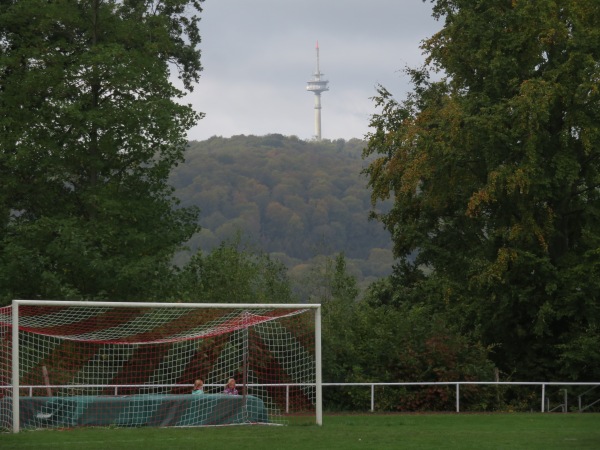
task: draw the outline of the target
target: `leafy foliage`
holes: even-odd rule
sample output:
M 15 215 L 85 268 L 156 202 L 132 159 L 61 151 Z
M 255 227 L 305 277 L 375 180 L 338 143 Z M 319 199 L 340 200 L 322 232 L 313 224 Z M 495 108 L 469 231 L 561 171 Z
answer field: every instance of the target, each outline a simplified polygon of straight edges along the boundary
M 239 240 L 224 242 L 217 248 L 206 254 L 199 252 L 194 255 L 190 261 L 182 270 L 178 277 L 178 286 L 172 291 L 176 293 L 174 300 L 181 301 L 207 303 L 294 303 L 285 266 L 279 262 L 272 259 L 266 254 L 254 249 L 244 247 Z
M 1 2 L 0 13 L 0 167 L 3 177 L 0 193 L 0 302 L 15 298 L 90 298 L 147 299 L 157 295 L 163 279 L 170 276 L 172 253 L 197 230 L 195 209 L 179 207 L 166 180 L 172 167 L 182 161 L 186 131 L 202 116 L 178 101 L 185 93 L 170 82 L 170 67 L 176 67 L 185 89 L 190 91 L 200 72 L 198 18 L 201 0 L 129 0 L 61 1 L 21 0 Z
M 599 142 L 600 97 L 598 89 L 600 50 L 600 6 L 594 1 L 487 2 L 476 0 L 433 1 L 435 14 L 446 21 L 443 29 L 424 43 L 430 67 L 409 70 L 416 89 L 404 102 L 397 102 L 385 88 L 380 88 L 375 102 L 382 111 L 371 118 L 372 131 L 365 155 L 375 158 L 367 169 L 374 202 L 393 198 L 395 204 L 389 212 L 377 215 L 393 236 L 395 254 L 401 258 L 416 254 L 416 259 L 399 265 L 396 280 L 407 295 L 394 302 L 413 302 L 419 296 L 460 326 L 465 335 L 475 334 L 487 345 L 494 345 L 494 360 L 502 371 L 528 379 L 597 378 L 599 363 L 597 351 L 575 354 L 576 342 L 597 342 L 600 313 L 598 306 L 598 264 L 600 187 Z M 441 71 L 439 81 L 430 80 L 430 69 Z M 570 361 L 567 371 L 561 361 Z M 588 362 L 575 367 L 573 361 Z
M 363 382 L 460 381 L 490 379 L 493 375 L 493 365 L 487 357 L 489 350 L 461 335 L 449 325 L 441 314 L 437 314 L 427 306 L 406 305 L 402 307 L 380 304 L 379 297 L 381 290 L 392 287 L 385 279 L 372 286 L 365 300 L 357 301 L 356 279 L 347 273 L 344 256 L 340 253 L 335 259 L 331 259 L 321 268 L 322 282 L 312 284 L 321 286 L 312 299 L 323 304 L 323 341 L 324 379 L 339 382 Z M 388 411 L 443 410 L 452 410 L 453 394 L 447 387 L 433 386 L 415 391 L 400 390 L 396 388 L 379 389 L 377 401 L 379 409 Z M 347 388 L 343 391 L 329 389 L 324 393 L 326 402 L 331 409 L 360 409 L 369 404 L 369 393 L 363 387 Z M 465 402 L 469 401 L 472 389 L 467 388 L 463 394 Z

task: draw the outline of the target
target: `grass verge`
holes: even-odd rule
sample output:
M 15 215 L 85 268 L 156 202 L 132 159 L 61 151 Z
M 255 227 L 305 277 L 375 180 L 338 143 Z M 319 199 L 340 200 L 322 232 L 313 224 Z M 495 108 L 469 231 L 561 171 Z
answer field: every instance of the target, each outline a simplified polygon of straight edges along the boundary
M 562 414 L 520 413 L 514 414 L 404 414 L 325 415 L 323 426 L 292 424 L 288 426 L 233 426 L 198 428 L 139 428 L 123 429 L 89 428 L 69 430 L 28 431 L 17 434 L 0 433 L 0 449 L 5 450 L 11 449 L 110 450 L 147 450 L 171 448 L 234 449 L 280 449 L 284 450 L 353 449 L 488 449 L 600 449 L 600 414 Z

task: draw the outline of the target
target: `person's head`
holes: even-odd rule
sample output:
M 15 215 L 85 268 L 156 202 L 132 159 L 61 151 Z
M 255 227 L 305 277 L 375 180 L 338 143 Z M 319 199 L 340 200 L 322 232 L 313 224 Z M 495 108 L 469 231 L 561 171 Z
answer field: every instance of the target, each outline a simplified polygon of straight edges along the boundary
M 194 385 L 194 389 L 198 389 L 202 388 L 204 383 L 203 380 L 204 379 L 198 378 L 200 379 L 196 379 Z
M 225 386 L 232 389 L 235 388 L 236 384 L 236 382 L 234 378 L 230 378 Z

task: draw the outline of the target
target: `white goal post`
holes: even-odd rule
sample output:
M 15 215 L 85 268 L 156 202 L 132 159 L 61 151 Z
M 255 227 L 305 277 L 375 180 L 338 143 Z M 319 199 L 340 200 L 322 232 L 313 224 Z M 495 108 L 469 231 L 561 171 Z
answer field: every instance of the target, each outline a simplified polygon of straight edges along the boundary
M 188 426 L 254 424 L 283 425 L 292 420 L 307 420 L 322 426 L 321 311 L 320 304 L 232 304 L 14 300 L 11 306 L 0 307 L 0 430 L 17 432 L 21 429 L 42 428 L 69 428 L 79 426 Z

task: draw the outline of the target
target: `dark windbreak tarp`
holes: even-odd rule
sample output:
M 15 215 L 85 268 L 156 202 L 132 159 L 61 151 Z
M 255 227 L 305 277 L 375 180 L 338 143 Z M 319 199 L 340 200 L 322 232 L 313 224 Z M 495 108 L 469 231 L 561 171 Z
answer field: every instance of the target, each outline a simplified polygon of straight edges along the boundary
M 262 400 L 253 396 L 212 394 L 196 395 L 149 395 L 115 396 L 28 397 L 20 397 L 20 415 L 21 429 L 36 428 L 86 426 L 155 426 L 153 427 L 216 425 L 252 423 L 268 423 L 268 416 Z M 11 401 L 6 398 L 0 401 Z

